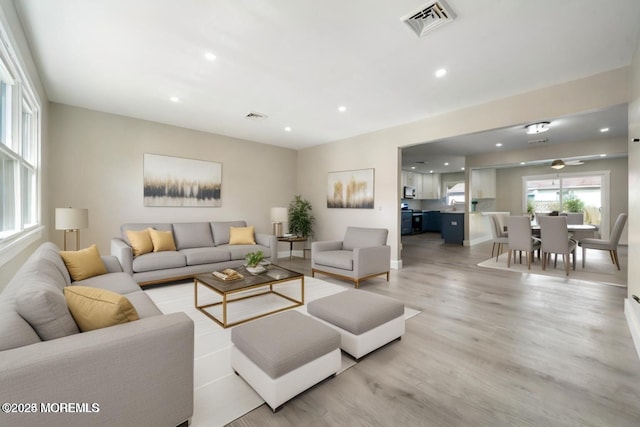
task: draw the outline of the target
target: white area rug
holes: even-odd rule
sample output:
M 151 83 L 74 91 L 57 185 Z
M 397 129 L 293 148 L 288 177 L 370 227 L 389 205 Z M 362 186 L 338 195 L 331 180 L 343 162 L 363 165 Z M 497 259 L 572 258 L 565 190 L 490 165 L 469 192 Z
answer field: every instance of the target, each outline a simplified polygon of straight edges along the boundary
M 234 374 L 230 366 L 231 328 L 223 329 L 194 307 L 194 284 L 190 281 L 182 284 L 164 286 L 145 290 L 163 313 L 184 312 L 193 319 L 195 328 L 194 369 L 194 413 L 191 426 L 196 427 L 224 426 L 264 403 L 260 396 L 240 377 Z M 230 320 L 251 313 L 267 311 L 289 303 L 269 295 L 239 302 L 230 305 L 229 312 Z M 354 289 L 352 285 L 338 285 L 305 276 L 305 303 L 349 289 Z M 278 291 L 298 298 L 300 290 L 299 280 L 278 286 Z M 213 303 L 215 294 L 200 286 L 198 292 L 201 306 L 210 296 Z M 353 359 L 343 353 L 340 374 L 356 363 Z M 409 319 L 421 312 L 406 307 L 404 319 Z M 295 309 L 301 312 L 307 314 L 306 305 Z
M 511 264 L 511 268 L 507 267 L 507 252 L 499 255 L 497 263 L 495 257 L 477 264 L 481 267 L 518 272 L 527 275 L 539 275 L 563 279 L 581 280 L 615 286 L 623 287 L 627 287 L 627 274 L 626 257 L 620 257 L 621 271 L 617 270 L 616 266 L 612 263 L 608 252 L 604 251 L 588 250 L 587 255 L 585 268 L 582 268 L 581 249 L 578 247 L 578 254 L 575 272 L 570 265 L 569 276 L 566 276 L 565 268 L 560 254 L 558 257 L 557 267 L 553 268 L 553 254 L 550 263 L 543 272 L 541 261 L 536 258 L 532 264 L 531 270 L 527 270 L 526 258 L 523 253 L 522 265 L 519 262 L 519 257 L 516 258 L 517 262 Z

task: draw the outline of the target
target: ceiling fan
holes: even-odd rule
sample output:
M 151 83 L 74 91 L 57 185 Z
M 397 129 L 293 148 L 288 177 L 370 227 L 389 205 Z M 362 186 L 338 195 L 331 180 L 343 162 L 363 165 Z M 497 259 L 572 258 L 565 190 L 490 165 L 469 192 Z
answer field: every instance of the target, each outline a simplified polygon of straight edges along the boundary
M 584 163 L 583 161 L 579 160 L 572 160 L 566 161 L 566 162 L 560 159 L 555 159 L 557 160 L 553 160 L 551 164 L 551 168 L 556 169 L 561 169 L 565 167 L 566 166 L 574 166 L 583 165 Z

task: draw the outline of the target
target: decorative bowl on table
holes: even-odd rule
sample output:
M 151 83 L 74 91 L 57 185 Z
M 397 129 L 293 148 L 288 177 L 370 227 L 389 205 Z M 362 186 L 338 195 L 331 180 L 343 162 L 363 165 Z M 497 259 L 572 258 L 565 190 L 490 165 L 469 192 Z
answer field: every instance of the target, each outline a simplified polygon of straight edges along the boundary
M 259 265 L 254 267 L 246 266 L 245 265 L 246 270 L 251 274 L 256 275 L 262 273 L 266 271 L 266 267 L 262 265 Z

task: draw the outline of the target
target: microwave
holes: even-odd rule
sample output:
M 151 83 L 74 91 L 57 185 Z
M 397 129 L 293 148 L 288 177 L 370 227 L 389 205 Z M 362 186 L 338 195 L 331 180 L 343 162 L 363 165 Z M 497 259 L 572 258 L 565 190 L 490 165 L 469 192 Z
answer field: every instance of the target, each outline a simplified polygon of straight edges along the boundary
M 405 186 L 403 192 L 403 198 L 407 199 L 411 199 L 415 198 L 416 194 L 415 189 L 414 187 Z

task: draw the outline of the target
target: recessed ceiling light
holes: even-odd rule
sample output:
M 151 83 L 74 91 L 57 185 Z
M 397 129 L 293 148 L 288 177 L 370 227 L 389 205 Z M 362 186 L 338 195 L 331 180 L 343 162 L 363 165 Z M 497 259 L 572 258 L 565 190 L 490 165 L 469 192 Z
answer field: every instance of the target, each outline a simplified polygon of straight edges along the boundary
M 501 147 L 504 145 L 501 143 L 496 143 L 495 146 L 497 147 Z
M 527 163 L 525 162 L 520 162 L 520 165 L 524 165 Z
M 436 70 L 435 75 L 438 78 L 444 77 L 447 74 L 447 70 L 443 68 Z
M 608 155 L 606 154 L 600 154 L 600 157 L 605 157 Z
M 461 167 L 461 170 L 465 170 L 465 167 Z
M 414 170 L 417 168 L 414 166 L 412 166 L 411 169 Z
M 292 128 L 288 126 L 283 129 L 287 132 L 291 132 L 292 130 Z
M 209 61 L 213 61 L 217 59 L 216 55 L 211 52 L 207 52 L 203 55 L 206 57 L 204 58 L 208 60 Z
M 431 173 L 434 173 L 434 171 L 432 170 L 428 171 Z
M 449 164 L 450 163 L 446 162 L 445 161 L 444 166 L 449 166 Z
M 608 132 L 609 130 L 609 128 L 607 127 L 603 128 L 602 129 L 601 127 L 600 132 L 605 133 L 603 132 Z
M 176 96 L 173 96 L 169 98 L 171 102 L 177 103 L 180 102 L 180 98 Z
M 348 109 L 344 106 L 339 106 L 338 109 L 339 112 L 344 112 Z

